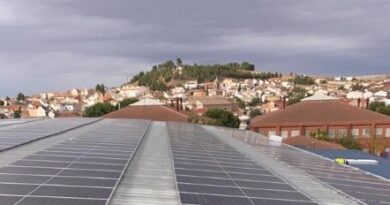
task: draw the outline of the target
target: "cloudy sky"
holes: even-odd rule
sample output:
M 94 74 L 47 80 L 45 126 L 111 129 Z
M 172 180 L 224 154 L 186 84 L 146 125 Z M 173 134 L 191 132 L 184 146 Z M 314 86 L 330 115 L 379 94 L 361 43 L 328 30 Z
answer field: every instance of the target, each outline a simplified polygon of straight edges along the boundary
M 328 0 L 324 1 L 308 0 L 170 0 L 0 0 L 0 96 L 8 95 L 13 96 L 19 91 L 29 94 L 78 87 L 90 87 L 101 82 L 111 87 L 126 82 L 126 78 L 142 70 L 148 70 L 155 64 L 166 60 L 181 57 L 185 63 L 223 63 L 235 61 L 252 61 L 258 70 L 327 75 L 390 74 L 390 0 Z

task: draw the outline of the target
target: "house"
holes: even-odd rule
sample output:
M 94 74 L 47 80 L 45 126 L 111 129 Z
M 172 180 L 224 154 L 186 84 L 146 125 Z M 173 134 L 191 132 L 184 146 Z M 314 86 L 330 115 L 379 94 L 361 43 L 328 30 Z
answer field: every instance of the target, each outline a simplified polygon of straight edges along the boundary
M 191 106 L 194 110 L 201 109 L 213 109 L 211 108 L 223 109 L 232 112 L 235 110 L 235 104 L 223 97 L 192 97 L 191 99 L 190 97 L 188 104 L 194 105 L 192 106 Z
M 198 85 L 197 81 L 189 81 L 184 84 L 184 88 L 187 90 L 195 89 L 199 86 Z
M 383 90 L 379 90 L 381 91 L 378 91 L 374 93 L 374 97 L 383 98 L 387 98 L 388 94 L 389 93 Z
M 304 99 L 299 103 L 288 106 L 284 109 L 262 115 L 251 120 L 250 129 L 268 136 L 276 134 L 285 137 L 292 137 L 302 135 L 308 136 L 320 130 L 328 133 L 329 137 L 333 139 L 339 137 L 352 136 L 360 142 L 364 148 L 367 148 L 373 134 L 385 138 L 387 148 L 390 149 L 390 117 L 385 115 L 362 108 L 355 107 L 342 102 L 332 97 L 318 96 L 313 96 Z
M 348 93 L 347 93 L 346 97 L 350 99 L 355 99 L 364 98 L 363 92 L 359 91 L 352 91 Z

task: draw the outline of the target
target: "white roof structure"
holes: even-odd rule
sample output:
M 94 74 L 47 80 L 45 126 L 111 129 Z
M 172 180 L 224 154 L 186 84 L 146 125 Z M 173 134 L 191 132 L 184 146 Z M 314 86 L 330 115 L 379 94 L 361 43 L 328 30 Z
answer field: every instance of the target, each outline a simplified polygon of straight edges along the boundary
M 300 101 L 313 101 L 322 100 L 320 101 L 325 100 L 337 100 L 337 98 L 330 96 L 325 95 L 320 93 L 317 93 L 309 97 L 303 99 Z
M 139 101 L 129 105 L 130 106 L 143 106 L 158 105 L 164 105 L 164 103 L 162 103 L 156 99 L 150 98 L 142 98 L 144 99 L 140 99 Z

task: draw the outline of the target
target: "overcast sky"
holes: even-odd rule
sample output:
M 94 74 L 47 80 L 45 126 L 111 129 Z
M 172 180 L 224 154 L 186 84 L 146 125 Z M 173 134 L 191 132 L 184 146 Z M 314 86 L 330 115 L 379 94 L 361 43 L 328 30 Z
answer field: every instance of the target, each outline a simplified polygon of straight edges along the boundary
M 0 0 L 0 96 L 8 95 L 13 96 L 19 91 L 29 94 L 64 89 L 91 87 L 100 82 L 110 86 L 115 86 L 125 82 L 126 78 L 142 70 L 148 70 L 155 64 L 170 59 L 181 57 L 185 63 L 223 63 L 246 60 L 256 64 L 256 70 L 328 75 L 390 74 L 390 0 L 384 0 L 299 0 L 294 1 L 282 0 L 111 0 Z

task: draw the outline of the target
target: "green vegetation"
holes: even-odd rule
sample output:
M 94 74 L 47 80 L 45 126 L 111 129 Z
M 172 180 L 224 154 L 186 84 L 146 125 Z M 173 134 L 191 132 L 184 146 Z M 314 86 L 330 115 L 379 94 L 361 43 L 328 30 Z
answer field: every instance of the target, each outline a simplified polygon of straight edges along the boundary
M 245 109 L 246 105 L 244 101 L 243 101 L 239 98 L 238 97 L 234 97 L 234 102 L 238 104 L 238 108 L 239 106 L 241 109 Z
M 317 131 L 313 132 L 312 131 L 309 135 L 314 138 L 325 141 L 330 141 L 330 139 L 328 133 L 325 131 L 318 129 Z
M 375 102 L 370 103 L 368 108 L 373 111 L 384 114 L 390 116 L 390 105 L 387 105 L 383 102 L 379 102 L 375 101 Z
M 106 91 L 106 88 L 104 84 L 97 84 L 95 87 L 95 91 L 101 93 L 103 95 L 105 95 Z
M 0 102 L 0 106 L 4 106 L 4 101 L 1 100 Z
M 255 69 L 254 65 L 248 62 L 223 64 L 203 65 L 193 64 L 195 65 L 185 65 L 180 58 L 176 59 L 176 65 L 173 61 L 169 60 L 164 63 L 157 65 L 153 66 L 152 71 L 146 72 L 141 72 L 134 76 L 130 82 L 131 83 L 138 82 L 138 85 L 149 86 L 153 90 L 163 91 L 167 89 L 166 84 L 173 80 L 196 80 L 201 83 L 213 81 L 217 76 L 220 77 L 244 78 L 267 79 L 275 77 L 279 77 L 282 75 L 279 73 L 275 73 L 267 72 L 257 73 L 253 72 Z M 176 72 L 176 66 L 182 66 L 182 72 Z
M 138 102 L 138 99 L 136 98 L 129 98 L 125 99 L 119 102 L 120 107 L 123 108 L 127 106 L 136 102 Z
M 288 93 L 288 100 L 287 105 L 291 105 L 299 102 L 304 98 L 310 96 L 305 89 L 299 87 L 295 87 L 292 92 Z
M 360 144 L 359 144 L 357 140 L 354 139 L 352 135 L 347 135 L 349 136 L 344 137 L 346 136 L 339 136 L 336 140 L 337 143 L 348 149 L 362 150 L 360 149 L 362 149 Z
M 250 109 L 249 116 L 251 118 L 253 118 L 257 116 L 262 115 L 262 112 L 258 109 L 252 109 L 251 111 Z
M 337 90 L 345 90 L 345 89 L 344 85 L 339 85 L 337 88 Z
M 238 128 L 240 124 L 240 120 L 230 112 L 225 110 L 219 109 L 209 109 L 205 114 L 205 116 L 215 120 L 212 124 L 214 125 L 227 127 Z
M 298 75 L 299 76 L 295 76 L 295 78 L 291 81 L 295 84 L 300 85 L 311 85 L 315 84 L 315 83 L 314 79 L 308 76 Z
M 22 112 L 20 106 L 19 109 L 15 111 L 14 112 L 14 118 L 21 118 Z
M 25 100 L 25 95 L 22 93 L 20 92 L 18 93 L 16 98 L 18 102 L 21 102 Z
M 251 102 L 248 103 L 249 106 L 256 106 L 262 103 L 262 102 L 261 98 L 257 97 L 256 97 L 252 99 Z
M 356 83 L 351 86 L 352 91 L 363 91 L 364 90 L 364 86 L 363 85 L 359 83 Z
M 114 106 L 109 103 L 98 103 L 94 105 L 87 108 L 86 109 L 84 115 L 86 117 L 99 117 L 109 113 L 116 110 L 116 106 Z
M 348 149 L 352 149 L 361 150 L 361 146 L 358 141 L 354 139 L 352 135 L 347 135 L 349 136 L 339 136 L 334 139 L 335 142 L 339 144 Z M 310 133 L 310 136 L 317 139 L 325 141 L 333 141 L 329 136 L 327 132 L 319 129 L 319 130 Z

